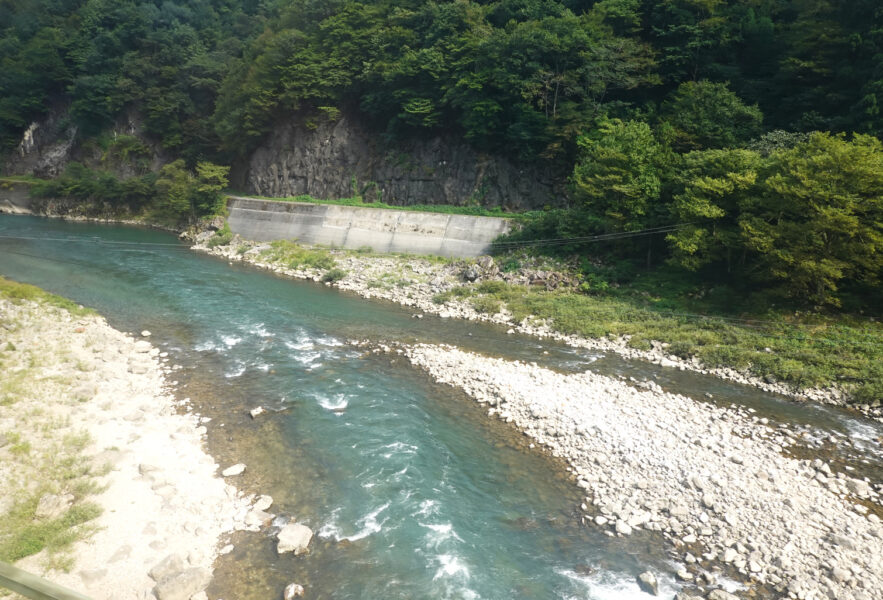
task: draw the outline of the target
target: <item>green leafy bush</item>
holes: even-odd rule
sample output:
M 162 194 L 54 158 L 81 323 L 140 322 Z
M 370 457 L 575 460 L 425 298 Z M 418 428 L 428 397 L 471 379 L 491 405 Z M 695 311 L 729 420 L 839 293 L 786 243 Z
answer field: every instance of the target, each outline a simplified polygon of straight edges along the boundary
M 330 269 L 322 276 L 321 281 L 328 283 L 335 282 L 341 280 L 346 277 L 347 271 L 336 267 L 331 269 Z
M 501 301 L 495 298 L 486 296 L 479 296 L 471 300 L 472 307 L 478 312 L 484 314 L 494 314 L 499 313 L 502 307 Z

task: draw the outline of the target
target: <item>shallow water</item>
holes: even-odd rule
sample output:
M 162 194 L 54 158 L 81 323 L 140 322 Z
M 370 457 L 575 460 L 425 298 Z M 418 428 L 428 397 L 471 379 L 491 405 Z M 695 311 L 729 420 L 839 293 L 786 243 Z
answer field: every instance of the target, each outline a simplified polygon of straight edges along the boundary
M 190 252 L 169 234 L 141 229 L 0 215 L 0 274 L 37 285 L 97 309 L 117 328 L 127 331 L 152 330 L 152 339 L 182 368 L 173 375 L 179 397 L 191 397 L 195 409 L 209 417 L 209 445 L 223 466 L 241 461 L 249 465 L 240 482 L 247 491 L 271 494 L 276 501 L 271 512 L 295 517 L 318 533 L 307 557 L 276 556 L 270 536 L 243 532 L 234 536 L 235 551 L 220 559 L 212 597 L 275 598 L 289 580 L 308 585 L 311 598 L 641 598 L 634 576 L 649 567 L 661 574 L 664 589 L 672 590 L 671 569 L 659 540 L 648 533 L 621 541 L 579 524 L 580 495 L 557 461 L 525 447 L 526 439 L 501 423 L 487 419 L 480 408 L 452 388 L 435 384 L 400 358 L 368 355 L 345 343 L 349 339 L 446 342 L 484 353 L 533 361 L 566 371 L 590 369 L 613 375 L 657 380 L 664 388 L 702 398 L 711 391 L 714 402 L 746 404 L 772 419 L 798 421 L 819 438 L 837 434 L 870 440 L 867 445 L 841 450 L 844 461 L 875 473 L 879 467 L 878 426 L 833 408 L 796 405 L 756 390 L 697 375 L 508 334 L 499 327 L 435 318 L 414 319 L 410 311 L 387 303 L 368 301 L 315 284 L 288 280 Z M 271 414 L 252 420 L 246 411 L 262 404 Z

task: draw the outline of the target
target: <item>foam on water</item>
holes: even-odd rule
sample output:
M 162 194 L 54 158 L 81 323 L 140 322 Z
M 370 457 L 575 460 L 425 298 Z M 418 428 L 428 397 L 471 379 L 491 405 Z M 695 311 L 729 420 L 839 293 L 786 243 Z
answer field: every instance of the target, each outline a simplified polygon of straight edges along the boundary
M 577 595 L 567 595 L 562 597 L 568 600 L 645 600 L 650 596 L 641 590 L 634 578 L 628 579 L 606 573 L 584 575 L 568 569 L 555 569 L 556 573 L 566 578 L 580 587 L 584 588 L 584 592 Z M 660 579 L 659 584 L 659 597 L 672 597 L 676 591 Z
M 214 341 L 210 340 L 206 340 L 200 343 L 199 343 L 194 346 L 194 350 L 198 352 L 209 352 L 218 350 L 218 346 Z
M 310 350 L 315 347 L 313 341 L 309 338 L 304 336 L 297 339 L 297 341 L 284 341 L 284 345 L 288 348 L 292 350 L 299 351 Z
M 334 400 L 331 400 L 326 397 L 319 397 L 318 402 L 325 409 L 339 413 L 346 409 L 349 403 L 346 395 L 342 393 L 335 395 Z
M 414 445 L 398 441 L 383 446 L 383 448 L 395 451 L 400 454 L 417 454 L 418 447 Z M 388 454 L 387 457 L 391 456 L 391 454 Z
M 868 421 L 861 421 L 857 419 L 851 418 L 845 420 L 844 424 L 848 431 L 849 438 L 859 447 L 870 454 L 883 455 L 883 448 L 878 440 L 883 436 L 883 428 L 875 423 Z
M 262 322 L 252 326 L 248 329 L 248 333 L 264 338 L 272 337 L 270 333 L 266 328 L 265 324 Z
M 443 543 L 460 542 L 464 540 L 455 532 L 451 523 L 442 523 L 438 524 L 418 522 L 419 525 L 429 530 L 424 537 L 427 548 L 434 550 L 438 549 Z
M 331 537 L 336 541 L 348 541 L 353 542 L 367 537 L 382 530 L 384 524 L 388 521 L 388 517 L 378 520 L 379 515 L 388 509 L 391 503 L 387 502 L 357 521 L 357 525 L 361 525 L 361 528 L 356 533 L 349 535 L 342 535 L 342 530 L 336 523 L 332 522 L 320 529 L 321 536 L 323 531 L 327 533 L 322 537 Z M 335 519 L 337 513 L 333 513 Z
M 246 369 L 246 365 L 242 363 L 237 361 L 232 368 L 224 372 L 224 377 L 229 379 L 239 377 L 245 373 Z
M 460 558 L 455 555 L 447 554 L 441 554 L 432 558 L 439 566 L 433 578 L 435 580 L 444 577 L 460 577 L 466 580 L 470 579 L 470 572 L 468 567 L 462 562 Z
M 226 335 L 221 338 L 222 342 L 229 348 L 231 348 L 239 344 L 242 340 L 242 338 L 234 335 Z

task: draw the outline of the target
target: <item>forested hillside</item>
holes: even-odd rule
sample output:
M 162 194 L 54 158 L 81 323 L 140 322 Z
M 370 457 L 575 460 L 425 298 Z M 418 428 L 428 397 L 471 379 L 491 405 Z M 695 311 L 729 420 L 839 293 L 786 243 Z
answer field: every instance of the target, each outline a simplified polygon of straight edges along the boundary
M 179 168 L 232 163 L 248 155 L 280 119 L 296 116 L 308 124 L 345 113 L 359 115 L 388 141 L 444 132 L 462 137 L 478 150 L 525 163 L 545 163 L 567 174 L 570 208 L 546 212 L 522 235 L 558 238 L 676 226 L 668 235 L 616 245 L 611 254 L 671 265 L 809 304 L 836 306 L 851 296 L 853 307 L 869 306 L 883 268 L 883 8 L 877 0 L 622 0 L 580 1 L 520 0 L 430 2 L 414 0 L 177 1 L 99 0 L 6 0 L 0 9 L 0 144 L 5 153 L 13 149 L 30 123 L 56 104 L 69 105 L 69 118 L 82 136 L 99 136 L 124 109 L 136 108 L 143 117 L 145 130 L 169 156 L 184 159 Z M 586 250 L 574 243 L 567 252 Z

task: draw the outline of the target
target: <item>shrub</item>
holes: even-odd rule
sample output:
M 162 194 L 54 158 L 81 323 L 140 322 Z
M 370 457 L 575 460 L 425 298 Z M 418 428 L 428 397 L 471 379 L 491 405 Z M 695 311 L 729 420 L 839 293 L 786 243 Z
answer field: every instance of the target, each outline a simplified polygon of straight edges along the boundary
M 330 269 L 322 276 L 321 281 L 327 283 L 335 282 L 340 280 L 346 277 L 347 271 L 336 267 Z
M 484 314 L 495 314 L 500 312 L 502 304 L 498 299 L 490 297 L 483 296 L 474 298 L 471 302 L 474 309 L 478 312 Z
M 476 289 L 480 293 L 495 295 L 500 294 L 508 290 L 508 286 L 505 282 L 498 280 L 490 280 L 488 281 L 484 281 L 479 284 Z
M 216 232 L 214 236 L 208 240 L 207 245 L 209 248 L 213 248 L 217 246 L 221 246 L 229 244 L 232 240 L 233 234 L 229 227 L 229 225 L 225 222 L 222 228 Z

